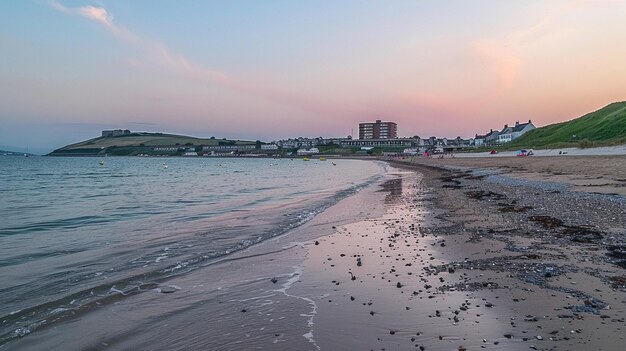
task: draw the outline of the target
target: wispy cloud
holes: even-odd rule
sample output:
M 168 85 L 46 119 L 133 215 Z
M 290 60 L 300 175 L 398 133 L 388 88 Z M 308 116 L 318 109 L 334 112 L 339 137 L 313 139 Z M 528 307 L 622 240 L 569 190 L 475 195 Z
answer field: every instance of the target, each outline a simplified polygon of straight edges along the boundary
M 49 3 L 55 9 L 66 14 L 79 16 L 100 23 L 109 32 L 121 41 L 145 53 L 150 60 L 155 60 L 158 65 L 167 69 L 186 79 L 220 85 L 235 91 L 262 98 L 277 104 L 316 113 L 328 115 L 353 115 L 359 108 L 348 105 L 344 102 L 330 101 L 300 94 L 288 89 L 283 89 L 273 86 L 267 82 L 253 83 L 237 79 L 220 71 L 207 68 L 171 50 L 163 44 L 157 41 L 142 37 L 129 30 L 114 23 L 113 16 L 103 7 L 88 6 L 72 8 L 63 5 L 53 0 Z M 135 59 L 131 59 L 127 62 L 135 67 L 143 67 L 142 63 Z
M 506 91 L 513 88 L 518 79 L 521 70 L 525 63 L 523 52 L 530 44 L 539 42 L 553 34 L 558 26 L 554 25 L 560 18 L 584 5 L 601 3 L 610 3 L 610 0 L 567 0 L 556 5 L 548 9 L 540 18 L 529 25 L 520 29 L 512 31 L 499 38 L 484 38 L 473 41 L 470 45 L 471 50 L 474 55 L 480 59 L 485 61 L 491 68 L 493 73 L 498 77 L 500 91 Z
M 471 46 L 473 53 L 486 62 L 494 74 L 498 77 L 499 85 L 502 90 L 508 90 L 512 88 L 517 80 L 523 61 L 511 47 L 505 42 L 499 42 L 495 40 L 484 39 L 473 42 Z

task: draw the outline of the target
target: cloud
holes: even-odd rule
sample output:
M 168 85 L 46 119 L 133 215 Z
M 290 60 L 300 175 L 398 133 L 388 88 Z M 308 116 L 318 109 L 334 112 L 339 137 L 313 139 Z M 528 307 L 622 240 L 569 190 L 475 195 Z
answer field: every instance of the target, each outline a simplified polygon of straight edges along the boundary
M 523 61 L 510 47 L 497 41 L 484 39 L 476 41 L 472 44 L 472 49 L 475 55 L 488 63 L 493 72 L 499 78 L 499 85 L 502 90 L 508 90 L 513 87 L 518 78 Z
M 562 17 L 568 13 L 588 4 L 605 3 L 610 3 L 610 1 L 594 0 L 568 0 L 550 8 L 537 20 L 525 27 L 508 33 L 500 38 L 485 38 L 473 41 L 470 45 L 471 50 L 474 55 L 490 65 L 494 74 L 498 77 L 500 91 L 506 91 L 513 88 L 518 79 L 521 70 L 525 62 L 523 52 L 530 44 L 540 42 L 560 29 L 554 24 Z
M 79 13 L 85 17 L 99 22 L 107 26 L 113 26 L 113 17 L 108 13 L 106 9 L 90 6 L 85 6 L 87 7 L 82 7 L 78 9 Z
M 70 15 L 76 15 L 100 23 L 113 35 L 121 41 L 145 53 L 146 60 L 152 60 L 160 66 L 165 68 L 186 79 L 220 85 L 229 89 L 264 99 L 280 105 L 291 107 L 310 112 L 326 115 L 353 115 L 359 108 L 348 105 L 344 102 L 331 101 L 303 95 L 287 89 L 283 89 L 273 86 L 267 82 L 260 82 L 254 83 L 237 79 L 217 70 L 207 68 L 200 64 L 196 63 L 182 55 L 172 51 L 162 43 L 139 36 L 129 30 L 114 23 L 113 16 L 103 7 L 88 6 L 73 8 L 67 7 L 56 1 L 51 0 L 50 5 L 60 12 Z M 135 59 L 126 61 L 130 65 L 139 68 L 148 66 Z

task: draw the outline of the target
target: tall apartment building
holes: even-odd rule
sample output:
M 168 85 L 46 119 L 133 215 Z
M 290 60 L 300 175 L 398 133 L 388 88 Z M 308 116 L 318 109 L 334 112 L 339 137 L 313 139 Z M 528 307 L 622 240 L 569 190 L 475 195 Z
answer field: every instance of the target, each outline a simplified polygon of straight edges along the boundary
M 382 122 L 381 120 L 377 120 L 373 123 L 359 123 L 359 139 L 393 139 L 397 138 L 397 124 L 394 122 Z

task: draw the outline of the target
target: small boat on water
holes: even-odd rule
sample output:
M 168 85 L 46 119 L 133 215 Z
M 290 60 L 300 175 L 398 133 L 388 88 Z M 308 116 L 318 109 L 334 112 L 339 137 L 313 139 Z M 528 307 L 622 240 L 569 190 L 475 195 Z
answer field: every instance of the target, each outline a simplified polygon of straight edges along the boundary
M 324 157 L 319 157 L 319 161 L 325 161 L 328 160 Z
M 303 161 L 310 161 L 310 158 L 309 157 L 305 157 L 304 156 Z
M 102 159 L 100 162 L 99 160 L 99 163 L 102 167 L 104 165 L 104 161 Z

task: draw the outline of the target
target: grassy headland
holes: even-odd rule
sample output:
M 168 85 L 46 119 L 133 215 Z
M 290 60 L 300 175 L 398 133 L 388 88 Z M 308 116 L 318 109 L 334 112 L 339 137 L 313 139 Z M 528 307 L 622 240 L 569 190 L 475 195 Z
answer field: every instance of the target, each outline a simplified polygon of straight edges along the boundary
M 231 145 L 255 145 L 256 141 L 245 141 L 210 138 L 199 138 L 179 135 L 160 133 L 148 133 L 140 132 L 127 135 L 112 137 L 99 137 L 73 144 L 68 145 L 53 151 L 48 155 L 55 156 L 96 156 L 105 154 L 119 156 L 132 156 L 140 154 L 179 155 L 185 152 L 186 149 L 200 149 L 204 146 Z M 154 150 L 159 147 L 164 148 L 173 148 L 170 150 Z
M 506 145 L 501 149 L 506 150 L 510 150 L 522 148 L 539 148 L 543 149 L 552 148 L 577 147 L 583 148 L 590 147 L 626 144 L 626 101 L 613 103 L 608 105 L 603 108 L 572 120 L 535 129 Z

